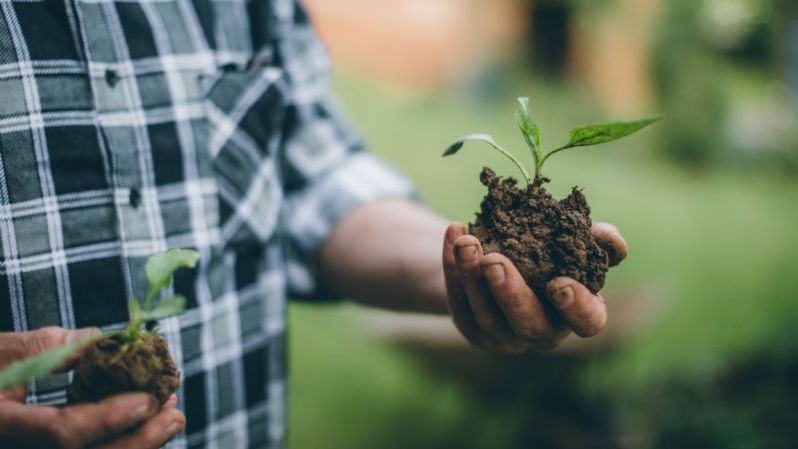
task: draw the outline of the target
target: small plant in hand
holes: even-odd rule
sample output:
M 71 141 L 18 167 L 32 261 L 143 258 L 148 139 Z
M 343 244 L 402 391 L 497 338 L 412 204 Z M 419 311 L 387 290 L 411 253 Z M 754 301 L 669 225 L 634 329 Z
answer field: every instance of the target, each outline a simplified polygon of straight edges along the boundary
M 486 253 L 497 252 L 504 254 L 515 264 L 529 286 L 539 297 L 545 297 L 546 284 L 556 277 L 565 276 L 575 279 L 597 294 L 604 284 L 609 265 L 608 253 L 597 244 L 591 231 L 590 207 L 582 191 L 574 186 L 570 195 L 561 200 L 554 199 L 543 186 L 551 181 L 542 174 L 544 163 L 553 155 L 565 150 L 614 141 L 640 130 L 661 119 L 657 117 L 635 121 L 590 125 L 572 130 L 567 143 L 548 152 L 542 151 L 540 129 L 529 116 L 528 98 L 518 98 L 515 120 L 531 153 L 535 171 L 532 176 L 518 159 L 498 144 L 489 134 L 472 134 L 463 136 L 446 149 L 442 156 L 450 156 L 458 152 L 466 141 L 481 141 L 487 143 L 512 161 L 522 173 L 526 185 L 520 188 L 515 178 L 503 179 L 487 166 L 483 168 L 479 179 L 488 189 L 474 223 L 469 225 L 469 232 L 480 240 Z
M 156 325 L 159 320 L 184 313 L 186 300 L 180 294 L 155 301 L 158 294 L 171 285 L 174 272 L 181 267 L 194 268 L 200 256 L 196 251 L 181 249 L 172 249 L 149 257 L 145 268 L 150 287 L 147 295 L 142 304 L 135 296 L 129 299 L 129 312 L 130 320 L 125 329 L 110 332 L 66 345 L 14 363 L 0 373 L 0 390 L 21 386 L 30 380 L 46 375 L 64 364 L 68 357 L 79 347 L 84 347 L 82 354 L 75 364 L 73 380 L 67 392 L 69 403 L 95 402 L 112 395 L 125 392 L 147 392 L 163 404 L 179 386 L 179 373 L 169 353 L 166 341 L 157 334 L 158 329 Z

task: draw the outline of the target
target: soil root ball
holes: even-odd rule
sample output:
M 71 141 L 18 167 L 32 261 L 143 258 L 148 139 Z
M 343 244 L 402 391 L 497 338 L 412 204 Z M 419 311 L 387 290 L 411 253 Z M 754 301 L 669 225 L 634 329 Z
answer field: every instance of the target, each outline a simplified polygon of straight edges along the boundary
M 539 297 L 546 297 L 546 284 L 555 277 L 566 276 L 577 280 L 594 293 L 598 293 L 604 285 L 608 264 L 608 254 L 596 242 L 591 231 L 590 207 L 580 189 L 574 188 L 569 196 L 559 201 L 548 194 L 543 185 L 550 180 L 540 177 L 524 188 L 519 188 L 515 179 L 498 177 L 490 168 L 484 167 L 479 179 L 488 189 L 475 222 L 469 226 L 469 232 L 480 240 L 486 253 L 499 252 L 512 260 L 528 284 Z
M 127 345 L 121 336 L 117 335 L 100 339 L 87 347 L 76 364 L 73 381 L 67 392 L 69 403 L 96 402 L 115 394 L 129 392 L 148 392 L 163 405 L 179 386 L 179 373 L 175 364 L 169 353 L 167 344 L 162 337 L 155 335 L 148 335 L 132 346 Z

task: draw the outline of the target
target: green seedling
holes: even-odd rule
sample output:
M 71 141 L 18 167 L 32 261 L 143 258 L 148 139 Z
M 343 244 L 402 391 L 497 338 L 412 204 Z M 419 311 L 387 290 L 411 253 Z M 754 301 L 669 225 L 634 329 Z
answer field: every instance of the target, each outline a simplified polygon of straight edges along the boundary
M 614 141 L 630 135 L 661 119 L 661 117 L 655 117 L 634 121 L 591 125 L 574 129 L 570 133 L 568 142 L 547 152 L 542 150 L 540 128 L 529 116 L 529 99 L 525 97 L 518 97 L 518 106 L 515 112 L 515 120 L 530 151 L 534 162 L 534 176 L 530 177 L 529 173 L 522 163 L 514 156 L 498 144 L 493 137 L 487 134 L 470 134 L 462 137 L 449 146 L 442 155 L 446 157 L 457 153 L 463 146 L 466 141 L 481 141 L 489 144 L 513 162 L 522 173 L 527 184 L 531 184 L 541 176 L 543 166 L 546 160 L 553 155 L 567 149 L 594 145 Z
M 101 334 L 61 346 L 37 355 L 15 362 L 0 372 L 0 390 L 10 389 L 25 384 L 29 381 L 51 373 L 63 365 L 69 356 L 78 348 L 106 336 L 117 335 L 125 339 L 125 348 L 133 347 L 145 337 L 157 333 L 157 327 L 147 328 L 147 324 L 182 314 L 185 310 L 186 299 L 182 296 L 176 295 L 155 301 L 156 296 L 165 288 L 169 287 L 173 280 L 173 275 L 176 270 L 183 267 L 194 268 L 199 260 L 199 255 L 196 251 L 183 249 L 172 249 L 149 257 L 145 268 L 150 287 L 143 304 L 133 295 L 129 301 L 129 324 L 122 330 L 107 331 Z
M 129 312 L 130 320 L 128 325 L 122 333 L 125 337 L 127 346 L 133 346 L 144 337 L 156 333 L 158 328 L 146 329 L 146 323 L 156 322 L 162 319 L 181 314 L 185 311 L 186 300 L 182 295 L 176 295 L 162 299 L 153 306 L 153 301 L 159 292 L 172 284 L 174 271 L 183 267 L 194 268 L 199 260 L 199 255 L 196 251 L 176 248 L 151 256 L 147 261 L 145 269 L 150 286 L 147 296 L 142 305 L 136 297 L 132 296 L 129 301 Z

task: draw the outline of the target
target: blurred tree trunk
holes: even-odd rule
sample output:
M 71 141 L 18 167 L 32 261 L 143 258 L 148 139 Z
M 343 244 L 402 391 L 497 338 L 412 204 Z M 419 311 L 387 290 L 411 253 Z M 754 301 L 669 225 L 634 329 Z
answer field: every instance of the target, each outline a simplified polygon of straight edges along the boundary
M 556 1 L 542 1 L 530 2 L 528 9 L 530 21 L 528 49 L 531 53 L 531 60 L 534 68 L 550 75 L 557 76 L 562 75 L 567 65 L 570 55 L 570 42 L 572 11 L 573 7 L 570 2 Z

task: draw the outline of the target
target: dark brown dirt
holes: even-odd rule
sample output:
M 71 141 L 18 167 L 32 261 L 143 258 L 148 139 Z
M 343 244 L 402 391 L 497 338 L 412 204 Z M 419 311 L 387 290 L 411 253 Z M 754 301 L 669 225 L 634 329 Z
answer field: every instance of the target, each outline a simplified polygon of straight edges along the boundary
M 591 229 L 590 207 L 581 191 L 574 187 L 569 196 L 559 201 L 546 192 L 543 184 L 550 181 L 546 178 L 538 178 L 533 184 L 520 189 L 515 179 L 498 177 L 490 168 L 485 167 L 480 176 L 481 182 L 488 187 L 488 193 L 484 198 L 475 223 L 471 224 L 469 232 L 480 240 L 486 253 L 499 252 L 512 260 L 528 284 L 538 296 L 545 297 L 546 283 L 559 276 L 566 276 L 577 280 L 594 293 L 598 293 L 604 285 L 608 264 L 608 254 L 594 240 Z
M 68 403 L 96 402 L 114 394 L 126 392 L 145 392 L 150 394 L 163 405 L 179 385 L 179 373 L 174 362 L 169 353 L 167 344 L 161 336 L 152 335 L 144 338 L 135 345 L 123 350 L 124 341 L 121 336 L 112 336 L 101 339 L 86 348 L 76 364 L 73 381 L 68 390 Z

